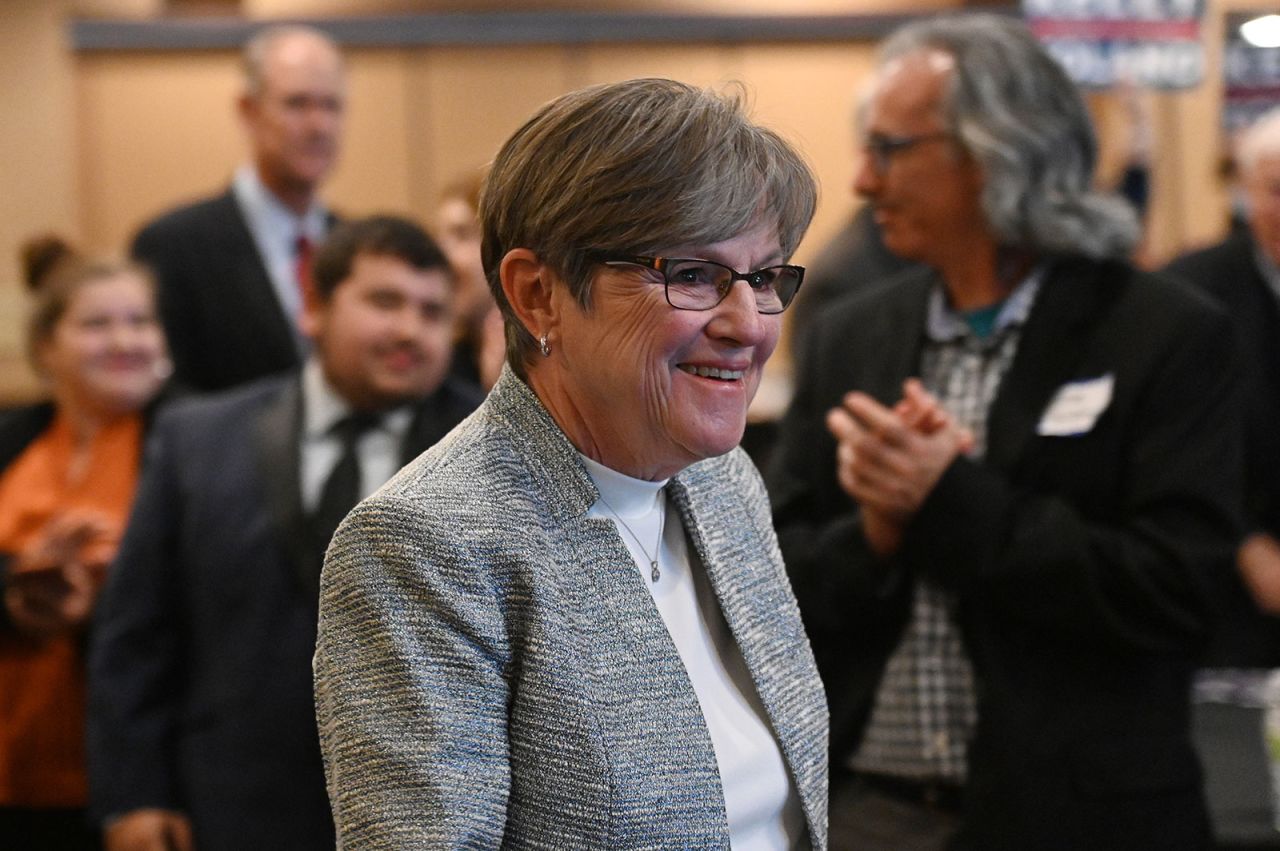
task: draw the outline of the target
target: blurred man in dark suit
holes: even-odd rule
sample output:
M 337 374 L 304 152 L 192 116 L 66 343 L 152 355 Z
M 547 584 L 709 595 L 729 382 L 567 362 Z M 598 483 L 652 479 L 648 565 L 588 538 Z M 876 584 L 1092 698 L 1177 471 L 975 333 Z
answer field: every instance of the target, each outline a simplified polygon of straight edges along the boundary
M 1280 524 L 1280 112 L 1279 108 L 1264 115 L 1243 133 L 1237 149 L 1237 166 L 1246 204 L 1247 228 L 1233 231 L 1223 242 L 1175 259 L 1165 270 L 1196 285 L 1223 305 L 1233 317 L 1241 363 L 1247 380 L 1246 493 L 1248 532 L 1237 553 L 1237 565 L 1243 582 L 1235 586 L 1230 616 L 1225 619 L 1203 663 L 1208 667 L 1280 667 Z
M 313 251 L 336 221 L 317 196 L 321 185 L 333 168 L 338 152 L 345 101 L 345 77 L 342 59 L 333 42 L 317 30 L 293 25 L 264 29 L 247 43 L 244 53 L 244 86 L 237 107 L 248 138 L 251 159 L 236 172 L 230 188 L 218 195 L 172 211 L 143 227 L 133 242 L 133 256 L 152 268 L 158 280 L 160 314 L 169 339 L 177 380 L 195 390 L 217 390 L 298 365 L 308 346 L 297 322 L 304 308 L 306 280 Z
M 448 377 L 454 282 L 443 254 L 416 225 L 397 218 L 377 217 L 338 226 L 315 258 L 316 296 L 302 322 L 316 345 L 303 368 L 175 407 L 158 421 L 135 507 L 99 608 L 90 657 L 89 744 L 92 806 L 105 825 L 108 851 L 152 851 L 242 849 L 333 849 L 334 839 L 314 719 L 311 671 L 322 555 L 339 521 L 358 499 L 374 491 L 406 462 L 441 438 L 480 402 L 478 389 Z

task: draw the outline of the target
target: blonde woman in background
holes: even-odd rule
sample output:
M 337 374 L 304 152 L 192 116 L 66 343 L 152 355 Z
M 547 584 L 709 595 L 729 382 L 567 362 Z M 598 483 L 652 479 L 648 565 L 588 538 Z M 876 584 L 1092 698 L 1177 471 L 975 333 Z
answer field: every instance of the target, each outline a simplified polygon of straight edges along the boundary
M 27 330 L 30 360 L 48 387 L 48 401 L 0 413 L 0 706 L 0 848 L 95 849 L 100 842 L 83 816 L 88 797 L 84 760 L 84 697 L 83 638 L 107 567 L 114 553 L 133 498 L 146 420 L 170 370 L 164 338 L 156 317 L 153 282 L 145 271 L 130 264 L 82 260 L 59 239 L 50 237 L 30 242 L 23 254 L 34 301 Z

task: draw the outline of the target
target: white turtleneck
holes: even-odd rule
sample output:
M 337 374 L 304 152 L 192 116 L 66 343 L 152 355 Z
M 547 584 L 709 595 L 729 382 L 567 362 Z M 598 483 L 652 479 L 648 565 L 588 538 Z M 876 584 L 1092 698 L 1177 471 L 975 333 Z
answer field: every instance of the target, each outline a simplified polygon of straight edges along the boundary
M 698 554 L 689 547 L 678 512 L 668 507 L 664 489 L 667 481 L 653 482 L 632 478 L 581 456 L 602 497 L 589 509 L 589 515 L 612 520 L 627 547 L 679 653 L 699 701 L 714 748 L 724 794 L 733 851 L 771 851 L 795 848 L 803 834 L 804 818 L 795 789 L 745 663 L 725 621 Z M 650 561 L 656 554 L 660 579 L 652 581 Z

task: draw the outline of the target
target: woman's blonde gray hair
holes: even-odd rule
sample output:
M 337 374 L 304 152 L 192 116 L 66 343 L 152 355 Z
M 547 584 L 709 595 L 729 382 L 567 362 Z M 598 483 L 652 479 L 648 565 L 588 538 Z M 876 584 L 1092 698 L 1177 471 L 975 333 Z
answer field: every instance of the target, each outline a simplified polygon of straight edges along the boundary
M 718 93 L 667 79 L 640 79 L 591 87 L 562 96 L 545 105 L 503 145 L 487 175 L 481 196 L 482 256 L 489 285 L 505 319 L 508 364 L 523 377 L 525 362 L 538 350 L 537 342 L 517 319 L 502 290 L 498 269 L 504 256 L 515 247 L 529 249 L 558 274 L 583 307 L 590 307 L 591 251 L 649 255 L 677 245 L 712 244 L 737 236 L 761 221 L 774 225 L 784 258 L 795 250 L 813 215 L 817 198 L 816 182 L 803 157 L 776 133 L 749 121 L 742 86 Z

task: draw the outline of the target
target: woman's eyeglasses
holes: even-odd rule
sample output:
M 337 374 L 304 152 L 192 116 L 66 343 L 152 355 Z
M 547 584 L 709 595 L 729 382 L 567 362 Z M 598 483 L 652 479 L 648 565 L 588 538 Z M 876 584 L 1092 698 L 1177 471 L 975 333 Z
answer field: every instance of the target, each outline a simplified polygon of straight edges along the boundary
M 722 264 L 702 259 L 603 255 L 596 261 L 606 265 L 635 265 L 656 271 L 663 277 L 666 300 L 673 308 L 698 311 L 714 308 L 726 298 L 736 280 L 746 281 L 752 290 L 758 312 L 762 314 L 782 313 L 794 298 L 804 277 L 805 268 L 793 265 L 778 265 L 747 272 L 739 272 Z

